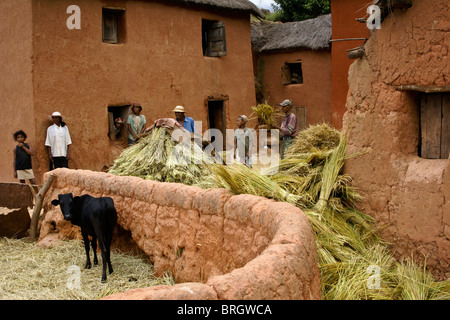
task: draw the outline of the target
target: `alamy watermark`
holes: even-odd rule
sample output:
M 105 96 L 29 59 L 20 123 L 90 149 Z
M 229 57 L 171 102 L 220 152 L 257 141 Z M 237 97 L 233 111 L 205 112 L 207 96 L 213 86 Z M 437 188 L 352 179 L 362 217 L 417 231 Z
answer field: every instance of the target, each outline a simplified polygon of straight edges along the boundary
M 371 265 L 366 269 L 366 273 L 370 275 L 367 280 L 366 283 L 368 289 L 380 289 L 381 287 L 381 270 L 379 266 L 375 265 Z
M 67 269 L 66 273 L 69 275 L 66 282 L 66 287 L 71 290 L 80 290 L 81 288 L 81 271 L 79 266 L 75 265 L 70 265 Z
M 371 30 L 376 29 L 381 29 L 381 10 L 379 6 L 375 5 L 371 5 L 367 8 L 367 12 L 369 15 L 369 17 L 366 22 L 367 27 Z

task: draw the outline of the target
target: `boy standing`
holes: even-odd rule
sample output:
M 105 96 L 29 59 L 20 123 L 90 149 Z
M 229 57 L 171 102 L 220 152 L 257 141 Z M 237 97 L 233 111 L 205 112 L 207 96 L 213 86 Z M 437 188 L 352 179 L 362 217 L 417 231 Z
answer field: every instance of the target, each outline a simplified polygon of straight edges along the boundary
M 133 112 L 129 116 L 127 120 L 127 126 L 129 135 L 128 138 L 128 146 L 130 146 L 135 143 L 138 138 L 138 135 L 142 134 L 145 130 L 146 120 L 145 116 L 140 114 L 142 110 L 142 106 L 138 103 L 134 103 L 131 110 Z
M 33 153 L 29 144 L 25 143 L 27 136 L 24 131 L 20 130 L 13 134 L 14 138 L 18 143 L 16 147 L 13 152 L 14 158 L 14 163 L 13 161 L 14 169 L 14 178 L 18 178 L 20 183 L 24 183 L 27 178 L 31 184 L 36 184 L 34 174 L 32 168 L 31 155 L 32 157 Z

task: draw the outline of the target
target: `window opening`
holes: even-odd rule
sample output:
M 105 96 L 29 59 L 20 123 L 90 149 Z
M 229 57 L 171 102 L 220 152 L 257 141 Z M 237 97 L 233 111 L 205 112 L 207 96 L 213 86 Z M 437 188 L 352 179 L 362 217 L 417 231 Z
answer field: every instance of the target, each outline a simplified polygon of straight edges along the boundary
M 125 9 L 120 9 L 102 8 L 102 41 L 106 43 L 116 44 L 119 43 L 124 43 L 126 39 L 125 26 Z
M 282 76 L 283 84 L 302 84 L 303 82 L 302 64 L 301 60 L 293 63 L 286 63 L 282 68 Z
M 420 135 L 419 156 L 423 158 L 434 159 L 445 159 L 449 158 L 450 148 L 450 93 L 428 94 L 422 93 L 420 97 Z
M 225 26 L 223 22 L 202 19 L 202 47 L 204 56 L 215 57 L 227 56 L 226 41 L 225 30 Z
M 131 105 L 122 105 L 120 106 L 108 106 L 108 118 L 109 130 L 108 135 L 111 140 L 117 140 L 127 136 L 126 124 L 128 115 L 130 113 L 130 109 Z

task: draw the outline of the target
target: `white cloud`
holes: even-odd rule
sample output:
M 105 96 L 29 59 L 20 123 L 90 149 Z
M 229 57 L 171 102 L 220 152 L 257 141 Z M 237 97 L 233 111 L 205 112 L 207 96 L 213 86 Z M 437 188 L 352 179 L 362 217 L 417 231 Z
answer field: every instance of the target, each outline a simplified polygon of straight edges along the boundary
M 249 0 L 257 6 L 261 8 L 268 9 L 272 11 L 273 10 L 271 4 L 275 4 L 276 3 L 272 0 Z

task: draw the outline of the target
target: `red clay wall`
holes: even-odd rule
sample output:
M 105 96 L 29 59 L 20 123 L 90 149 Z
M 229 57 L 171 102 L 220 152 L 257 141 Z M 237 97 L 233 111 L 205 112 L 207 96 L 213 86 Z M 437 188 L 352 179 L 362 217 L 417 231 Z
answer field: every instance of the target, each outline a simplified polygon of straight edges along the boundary
M 11 135 L 18 130 L 24 130 L 28 136 L 27 141 L 32 147 L 36 146 L 34 119 L 34 111 L 32 77 L 32 35 L 31 2 L 27 0 L 15 0 L 13 1 L 0 1 L 0 32 L 1 36 L 0 47 L 0 56 L 2 60 L 0 64 L 0 90 L 1 112 L 0 147 L 2 154 L 0 158 L 0 181 L 18 182 L 13 176 L 13 151 L 17 144 Z
M 275 53 L 266 53 L 259 55 L 258 64 L 258 70 L 264 74 L 262 86 L 263 86 L 263 93 L 269 104 L 273 106 L 281 102 L 286 99 L 291 99 L 295 106 L 306 106 L 306 125 L 315 124 L 323 122 L 331 123 L 331 106 L 332 102 L 331 91 L 331 58 L 330 51 L 326 50 L 312 51 L 314 50 L 301 50 L 299 51 L 284 53 L 279 52 Z M 283 85 L 281 68 L 288 62 L 294 62 L 298 60 L 302 60 L 303 84 L 297 84 Z
M 173 117 L 173 107 L 180 104 L 185 105 L 188 115 L 203 122 L 203 131 L 207 125 L 205 101 L 208 97 L 226 97 L 228 101 L 227 119 L 229 127 L 233 127 L 238 114 L 248 113 L 255 101 L 253 71 L 251 57 L 250 25 L 249 14 L 203 10 L 170 5 L 149 1 L 106 1 L 80 0 L 75 3 L 81 8 L 81 30 L 70 30 L 65 26 L 70 14 L 65 13 L 67 8 L 74 1 L 64 1 L 33 0 L 32 5 L 33 29 L 28 31 L 32 41 L 33 88 L 28 90 L 27 102 L 30 108 L 34 107 L 34 114 L 28 108 L 26 114 L 30 121 L 26 126 L 30 132 L 30 139 L 36 146 L 37 154 L 34 160 L 34 168 L 39 182 L 48 167 L 47 154 L 44 145 L 46 130 L 50 123 L 50 114 L 57 110 L 61 112 L 70 130 L 73 143 L 69 167 L 99 170 L 113 161 L 118 156 L 117 145 L 108 139 L 108 106 L 140 102 L 148 122 L 163 117 Z M 202 53 L 201 34 L 201 18 L 224 21 L 226 30 L 227 56 L 218 58 L 204 57 Z M 126 8 L 126 43 L 110 44 L 102 43 L 102 6 Z M 23 19 L 16 19 L 9 24 L 17 26 L 17 32 L 23 32 Z M 14 180 L 8 176 L 10 170 L 2 167 L 1 180 Z M 15 105 L 8 114 L 7 118 L 16 121 Z M 28 87 L 30 83 L 31 62 L 26 60 L 28 73 Z M 5 155 L 10 166 L 11 150 L 11 142 Z M 27 22 L 31 27 L 31 18 Z
M 342 127 L 342 121 L 346 108 L 345 106 L 347 97 L 348 87 L 348 72 L 350 64 L 355 60 L 349 59 L 346 50 L 354 48 L 362 45 L 364 41 L 359 40 L 332 42 L 332 126 L 338 129 Z M 332 26 L 332 39 L 359 38 L 368 38 L 370 34 L 369 30 L 364 23 L 357 22 L 355 19 L 367 16 L 366 10 L 371 1 L 365 0 L 331 0 Z
M 320 299 L 320 280 L 314 234 L 307 218 L 301 210 L 292 205 L 250 195 L 233 195 L 225 189 L 204 189 L 173 183 L 163 183 L 132 177 L 121 177 L 103 173 L 81 170 L 58 169 L 53 172 L 56 176 L 51 188 L 46 196 L 45 212 L 40 235 L 41 240 L 56 233 L 59 238 L 79 236 L 79 228 L 64 220 L 59 208 L 53 207 L 49 202 L 59 194 L 71 192 L 75 195 L 109 196 L 113 198 L 118 215 L 118 224 L 123 228 L 130 231 L 134 242 L 151 258 L 157 276 L 169 270 L 179 284 L 174 287 L 157 287 L 137 290 L 113 295 L 111 299 L 155 299 L 159 298 L 214 299 Z
M 349 80 L 350 88 L 347 103 L 347 111 L 344 118 L 344 129 L 350 132 L 348 153 L 365 152 L 362 156 L 349 160 L 344 169 L 353 179 L 365 198 L 361 209 L 373 216 L 385 227 L 382 231 L 385 238 L 393 243 L 393 250 L 397 258 L 414 256 L 417 260 L 424 260 L 435 275 L 441 278 L 448 278 L 450 269 L 450 161 L 446 159 L 426 159 L 418 156 L 420 113 L 419 92 L 396 91 L 394 86 L 413 85 L 428 87 L 448 87 L 450 83 L 450 69 L 448 52 L 450 45 L 450 30 L 448 0 L 434 1 L 432 7 L 428 1 L 416 0 L 407 11 L 396 10 L 381 25 L 381 30 L 376 31 L 365 46 L 366 56 L 351 65 Z

